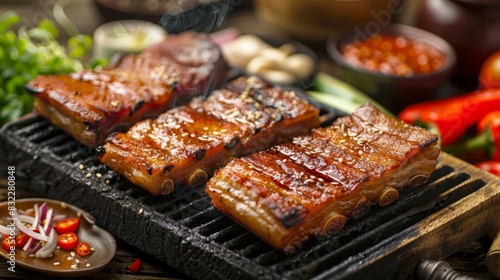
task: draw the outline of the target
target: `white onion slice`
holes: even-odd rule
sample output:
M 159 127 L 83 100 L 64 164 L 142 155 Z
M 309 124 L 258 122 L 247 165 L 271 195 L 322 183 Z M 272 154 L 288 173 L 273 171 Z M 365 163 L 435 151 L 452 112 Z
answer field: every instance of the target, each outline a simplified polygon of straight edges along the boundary
M 52 220 L 55 224 L 56 223 L 67 218 L 67 215 L 61 214 L 57 214 L 59 215 L 55 215 Z
M 44 258 L 48 257 L 55 249 L 57 245 L 57 238 L 54 232 L 56 231 L 51 231 L 51 232 L 49 235 L 47 243 L 44 244 L 42 248 L 35 253 L 35 257 Z
M 0 225 L 0 233 L 5 235 L 6 234 L 10 234 L 10 230 L 12 230 L 8 227 L 3 225 Z
M 40 234 L 41 235 L 48 238 L 48 236 L 41 225 L 38 225 L 38 229 Z
M 21 222 L 31 224 L 31 225 L 33 224 L 35 219 L 33 217 L 25 215 L 18 215 L 18 218 Z
M 32 223 L 32 227 L 35 228 L 37 228 L 39 222 L 39 218 L 40 216 L 38 204 L 35 204 L 34 207 L 35 216 L 34 217 L 34 222 Z
M 43 227 L 44 231 L 49 235 L 52 228 L 52 222 L 53 212 L 53 208 L 49 208 L 46 213 L 45 219 L 45 223 Z

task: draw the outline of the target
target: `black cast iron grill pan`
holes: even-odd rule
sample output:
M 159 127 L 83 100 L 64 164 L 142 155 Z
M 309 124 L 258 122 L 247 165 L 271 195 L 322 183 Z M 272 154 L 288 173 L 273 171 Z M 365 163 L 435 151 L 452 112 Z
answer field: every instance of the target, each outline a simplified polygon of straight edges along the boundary
M 415 266 L 424 259 L 442 259 L 487 233 L 489 220 L 499 211 L 500 190 L 498 179 L 470 165 L 444 153 L 440 156 L 437 170 L 424 186 L 405 190 L 398 201 L 384 208 L 373 206 L 369 215 L 355 221 L 349 221 L 339 234 L 309 240 L 294 254 L 286 255 L 274 249 L 213 207 L 204 191 L 204 186 L 190 189 L 178 189 L 168 196 L 153 197 L 146 191 L 133 185 L 98 161 L 95 151 L 80 144 L 39 116 L 31 114 L 3 127 L 0 133 L 0 161 L 16 166 L 17 176 L 29 181 L 29 188 L 48 198 L 63 200 L 85 209 L 94 216 L 98 225 L 110 231 L 119 238 L 153 256 L 195 279 L 411 279 Z M 331 111 L 322 110 L 324 124 L 331 122 Z

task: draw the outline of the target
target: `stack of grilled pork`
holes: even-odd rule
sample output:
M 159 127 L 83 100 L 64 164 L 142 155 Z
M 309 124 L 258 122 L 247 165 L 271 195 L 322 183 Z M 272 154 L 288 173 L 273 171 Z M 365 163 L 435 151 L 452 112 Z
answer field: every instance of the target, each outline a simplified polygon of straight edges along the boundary
M 347 220 L 364 215 L 374 202 L 384 207 L 399 198 L 399 193 L 404 187 L 424 184 L 435 169 L 439 152 L 437 136 L 423 129 L 405 124 L 386 115 L 370 104 L 359 107 L 352 115 L 338 118 L 331 126 L 320 128 L 319 109 L 304 96 L 294 90 L 271 84 L 255 76 L 241 77 L 225 82 L 228 67 L 217 47 L 208 36 L 192 32 L 186 32 L 166 39 L 139 55 L 125 55 L 109 68 L 101 70 L 87 70 L 69 75 L 38 76 L 26 86 L 36 96 L 35 107 L 36 111 L 79 141 L 98 150 L 100 160 L 135 184 L 156 195 L 165 195 L 180 187 L 194 187 L 206 184 L 206 190 L 214 206 L 246 227 L 271 245 L 286 252 L 291 252 L 310 236 L 340 231 Z

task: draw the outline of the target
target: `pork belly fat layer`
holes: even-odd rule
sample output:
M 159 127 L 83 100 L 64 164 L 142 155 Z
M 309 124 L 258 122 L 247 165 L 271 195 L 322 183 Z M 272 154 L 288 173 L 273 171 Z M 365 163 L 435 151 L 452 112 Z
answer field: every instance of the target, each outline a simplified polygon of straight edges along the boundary
M 216 169 L 223 166 L 232 159 L 271 147 L 276 144 L 292 141 L 293 137 L 310 133 L 311 129 L 319 126 L 319 110 L 302 97 L 290 90 L 268 84 L 256 77 L 242 78 L 230 82 L 225 88 L 216 90 L 207 98 L 195 98 L 186 105 L 172 109 L 153 120 L 145 120 L 136 124 L 125 133 L 117 133 L 110 136 L 100 156 L 101 161 L 123 175 L 130 181 L 155 195 L 171 193 L 177 185 L 195 186 L 206 182 Z
M 383 207 L 390 204 L 399 198 L 399 193 L 404 187 L 422 185 L 435 169 L 440 150 L 437 144 L 437 136 L 420 128 L 407 125 L 384 114 L 369 103 L 354 111 L 353 115 L 340 118 L 329 127 L 313 129 L 312 134 L 295 138 L 292 143 L 281 144 L 264 151 L 231 161 L 228 165 L 216 172 L 213 178 L 208 181 L 206 189 L 216 207 L 276 248 L 289 253 L 311 236 L 337 232 L 341 230 L 348 219 L 355 219 L 365 215 L 374 201 Z
M 154 117 L 177 105 L 185 103 L 194 96 L 206 93 L 224 81 L 228 67 L 216 45 L 205 35 L 192 32 L 187 32 L 180 35 L 167 37 L 164 41 L 152 46 L 140 55 L 126 55 L 107 69 L 99 70 L 85 70 L 69 75 L 52 75 L 38 76 L 25 86 L 35 97 L 35 110 L 41 115 L 82 143 L 91 147 L 100 146 L 111 132 L 126 129 L 137 122 L 148 117 Z

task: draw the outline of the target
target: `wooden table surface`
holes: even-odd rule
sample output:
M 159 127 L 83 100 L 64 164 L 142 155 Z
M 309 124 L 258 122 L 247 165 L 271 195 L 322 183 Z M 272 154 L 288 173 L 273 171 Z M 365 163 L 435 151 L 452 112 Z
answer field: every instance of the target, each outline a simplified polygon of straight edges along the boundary
M 11 9 L 21 14 L 24 25 L 33 26 L 42 18 L 48 18 L 54 20 L 53 11 L 55 5 L 61 4 L 67 16 L 78 29 L 79 33 L 90 34 L 105 21 L 98 12 L 92 0 L 58 0 L 44 1 L 22 0 L 5 0 L 0 3 L 0 14 Z M 117 239 L 118 246 L 116 254 L 109 265 L 99 273 L 88 277 L 82 277 L 77 279 L 189 279 L 186 276 L 172 268 L 139 250 Z M 484 262 L 484 258 L 491 240 L 486 237 L 470 244 L 458 252 L 446 259 L 454 269 L 465 275 L 480 279 L 494 279 L 488 272 Z M 273 34 L 276 30 L 257 21 L 252 11 L 248 9 L 248 2 L 243 10 L 237 10 L 226 20 L 226 26 L 234 26 L 245 32 L 257 32 L 263 34 Z M 44 279 L 48 276 L 34 273 L 17 267 L 15 273 L 9 272 L 3 263 L 0 267 L 0 279 Z M 0 162 L 0 201 L 7 201 L 7 186 L 6 175 L 8 163 Z M 25 189 L 26 182 L 17 181 L 16 186 L 16 198 L 40 197 L 35 193 Z M 327 72 L 331 71 L 330 63 L 324 54 L 323 46 L 312 46 L 317 52 L 321 63 L 320 70 Z M 143 262 L 142 270 L 135 274 L 130 274 L 126 267 L 139 257 Z M 68 34 L 62 30 L 60 39 L 62 43 L 68 38 Z

